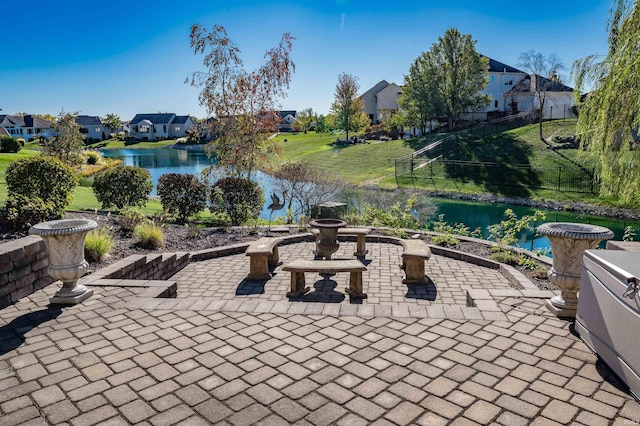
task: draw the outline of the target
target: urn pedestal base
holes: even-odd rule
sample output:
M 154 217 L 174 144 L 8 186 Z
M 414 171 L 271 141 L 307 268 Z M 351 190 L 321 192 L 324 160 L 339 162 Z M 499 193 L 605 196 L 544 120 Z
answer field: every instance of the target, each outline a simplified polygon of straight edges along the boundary
M 80 303 L 93 295 L 93 289 L 90 289 L 83 285 L 77 285 L 73 288 L 68 288 L 63 286 L 57 293 L 50 298 L 50 303 L 55 304 L 74 305 Z
M 571 318 L 575 318 L 577 310 L 577 304 L 573 306 L 566 304 L 560 296 L 556 296 L 546 301 L 546 306 L 549 311 L 559 318 L 569 319 Z M 555 300 L 556 303 L 554 305 L 554 298 Z

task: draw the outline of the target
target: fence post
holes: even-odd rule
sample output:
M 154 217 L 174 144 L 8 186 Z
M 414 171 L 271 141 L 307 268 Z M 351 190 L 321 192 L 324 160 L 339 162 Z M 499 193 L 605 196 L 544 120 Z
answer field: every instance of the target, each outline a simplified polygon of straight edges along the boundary
M 558 176 L 557 191 L 560 191 L 561 179 L 561 174 L 562 168 L 560 167 L 558 167 Z

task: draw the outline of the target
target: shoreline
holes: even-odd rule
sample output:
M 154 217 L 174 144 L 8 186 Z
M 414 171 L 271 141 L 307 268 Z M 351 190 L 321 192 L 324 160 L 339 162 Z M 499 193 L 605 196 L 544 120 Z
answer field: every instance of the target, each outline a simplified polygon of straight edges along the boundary
M 423 189 L 414 189 L 419 194 L 429 197 L 474 202 L 479 202 L 491 204 L 503 204 L 526 207 L 537 208 L 544 210 L 569 212 L 610 218 L 640 221 L 640 209 L 613 207 L 609 207 L 586 203 L 576 202 L 543 201 L 517 197 L 508 197 L 491 194 L 471 194 L 454 192 L 434 191 Z M 392 189 L 373 186 L 356 187 L 363 190 L 375 190 L 391 192 L 404 191 L 411 192 L 413 189 L 396 188 Z

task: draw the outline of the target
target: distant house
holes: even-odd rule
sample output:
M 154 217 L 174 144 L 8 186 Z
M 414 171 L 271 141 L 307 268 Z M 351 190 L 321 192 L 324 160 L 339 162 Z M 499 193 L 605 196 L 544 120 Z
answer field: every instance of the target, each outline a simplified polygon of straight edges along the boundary
M 78 115 L 76 118 L 76 122 L 80 127 L 80 131 L 87 140 L 102 140 L 107 139 L 109 135 L 109 131 L 103 123 L 100 117 L 96 116 Z
M 173 113 L 159 113 L 157 114 L 136 114 L 129 124 L 129 129 L 128 136 L 140 140 L 153 141 L 183 137 L 187 131 L 191 129 L 194 125 L 193 119 L 189 116 L 178 116 Z
M 574 96 L 574 89 L 559 82 L 535 74 L 527 76 L 515 85 L 503 95 L 507 104 L 511 106 L 513 112 L 540 110 L 540 98 L 544 97 L 544 104 L 543 119 L 555 119 L 572 118 L 576 116 L 572 107 L 576 104 Z
M 390 83 L 385 80 L 382 80 L 375 85 L 360 96 L 363 102 L 363 110 L 369 117 L 372 124 L 378 124 L 382 123 L 398 111 L 398 100 L 402 92 L 402 88 L 394 83 Z
M 527 73 L 488 57 L 489 63 L 489 85 L 483 90 L 483 94 L 489 95 L 491 100 L 485 109 L 468 115 L 463 119 L 490 119 L 497 115 L 503 115 L 511 111 L 511 106 L 505 100 L 504 94 L 515 85 L 526 77 Z M 380 124 L 398 111 L 398 100 L 402 92 L 402 87 L 394 83 L 390 83 L 385 80 L 382 80 L 360 96 L 363 102 L 363 110 L 369 117 L 372 124 Z
M 480 117 L 476 112 L 472 118 L 481 119 L 489 119 L 496 118 L 502 115 L 516 112 L 511 103 L 505 96 L 506 93 L 525 78 L 527 77 L 527 73 L 518 69 L 488 57 L 489 63 L 489 85 L 483 90 L 483 94 L 490 96 L 490 102 L 487 106 L 484 111 L 480 111 Z
M 280 112 L 280 117 L 281 119 L 279 125 L 279 132 L 293 132 L 293 125 L 296 121 L 297 111 L 295 110 L 284 110 Z
M 24 138 L 27 142 L 38 136 L 48 137 L 54 134 L 54 124 L 50 122 L 31 115 L 0 115 L 0 127 L 4 128 L 7 134 L 14 138 Z

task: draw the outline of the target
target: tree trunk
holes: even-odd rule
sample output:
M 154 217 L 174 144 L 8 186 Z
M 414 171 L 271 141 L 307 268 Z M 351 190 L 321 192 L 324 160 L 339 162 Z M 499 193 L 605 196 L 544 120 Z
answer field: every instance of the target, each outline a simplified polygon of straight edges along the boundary
M 545 99 L 544 97 L 540 97 L 540 107 L 539 128 L 539 137 L 542 142 L 546 143 L 546 141 L 543 136 L 543 123 L 544 109 Z

